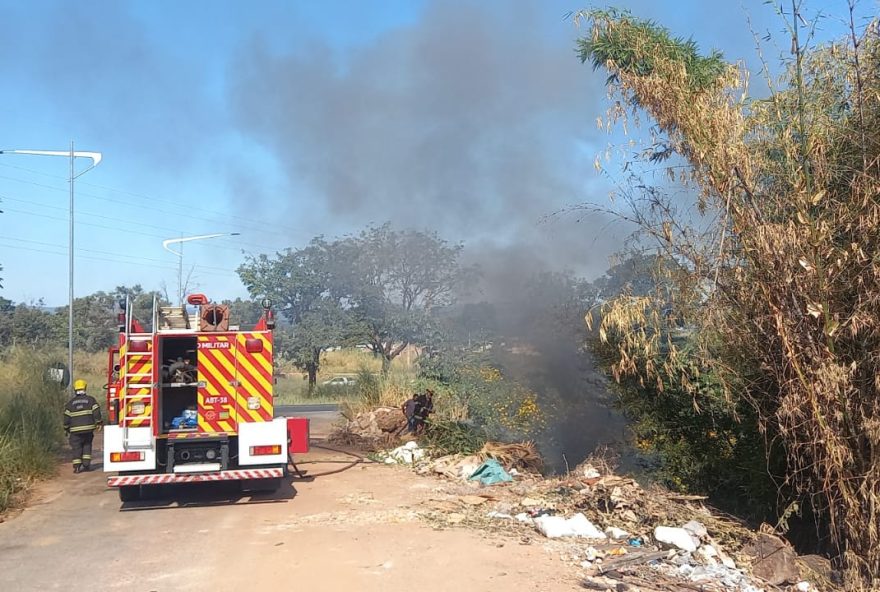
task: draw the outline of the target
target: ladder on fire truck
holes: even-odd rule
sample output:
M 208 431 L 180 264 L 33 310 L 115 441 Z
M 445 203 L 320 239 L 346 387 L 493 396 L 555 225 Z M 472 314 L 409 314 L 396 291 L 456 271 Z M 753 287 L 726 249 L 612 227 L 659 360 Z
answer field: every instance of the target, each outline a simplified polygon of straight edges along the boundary
M 125 306 L 124 352 L 120 360 L 120 369 L 122 380 L 120 403 L 123 432 L 123 450 L 148 449 L 152 447 L 151 439 L 132 441 L 129 430 L 134 422 L 139 422 L 138 427 L 152 427 L 152 398 L 154 389 L 153 376 L 154 353 L 152 347 L 152 333 L 155 329 L 157 320 L 157 304 L 155 295 L 153 299 L 151 332 L 147 334 L 148 345 L 144 351 L 133 351 L 132 342 L 132 331 L 133 315 L 130 299 L 126 295 Z M 136 415 L 131 411 L 140 405 L 141 413 Z M 142 413 L 149 405 L 151 409 L 150 416 Z M 145 334 L 137 332 L 138 337 Z M 134 366 L 136 372 L 131 371 Z M 144 367 L 150 371 L 143 371 Z

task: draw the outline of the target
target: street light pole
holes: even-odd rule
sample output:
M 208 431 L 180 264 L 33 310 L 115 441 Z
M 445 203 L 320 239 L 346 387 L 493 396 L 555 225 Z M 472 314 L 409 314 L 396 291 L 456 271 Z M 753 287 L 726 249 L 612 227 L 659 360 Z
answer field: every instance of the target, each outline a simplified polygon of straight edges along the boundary
M 0 150 L 0 154 L 16 154 L 46 156 L 61 156 L 69 158 L 69 258 L 68 265 L 69 269 L 68 320 L 68 367 L 70 378 L 69 386 L 72 392 L 74 369 L 73 362 L 74 340 L 73 322 L 74 318 L 73 306 L 74 300 L 74 180 L 97 166 L 102 161 L 102 153 L 87 151 L 74 151 L 74 141 L 71 141 L 69 151 L 29 150 Z M 75 173 L 75 160 L 79 157 L 88 158 L 92 161 L 91 165 L 78 174 Z
M 198 240 L 208 239 L 227 236 L 237 236 L 241 233 L 234 232 L 232 233 L 218 233 L 186 237 L 182 237 L 164 240 L 162 243 L 164 249 L 174 254 L 178 257 L 178 293 L 179 305 L 183 307 L 183 287 L 182 282 L 183 260 L 183 243 Z M 169 248 L 169 244 L 180 243 L 180 252 Z

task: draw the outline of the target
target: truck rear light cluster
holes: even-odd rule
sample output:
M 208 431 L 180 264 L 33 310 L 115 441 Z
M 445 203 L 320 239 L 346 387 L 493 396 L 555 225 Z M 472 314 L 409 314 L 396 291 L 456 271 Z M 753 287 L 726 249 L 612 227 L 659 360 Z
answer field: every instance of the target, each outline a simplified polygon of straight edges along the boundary
M 144 452 L 129 451 L 131 452 L 114 452 L 110 454 L 110 462 L 135 462 L 144 460 Z
M 276 455 L 281 454 L 282 448 L 280 445 L 263 445 L 259 446 L 250 446 L 250 456 L 269 455 Z

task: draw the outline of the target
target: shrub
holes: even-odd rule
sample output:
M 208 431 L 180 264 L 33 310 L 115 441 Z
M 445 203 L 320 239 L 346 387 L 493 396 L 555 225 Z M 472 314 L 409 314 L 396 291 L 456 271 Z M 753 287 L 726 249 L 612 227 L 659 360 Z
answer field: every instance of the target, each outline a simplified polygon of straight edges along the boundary
M 488 440 L 486 432 L 473 424 L 460 421 L 449 421 L 441 420 L 429 422 L 425 431 L 423 439 L 424 444 L 431 448 L 438 454 L 474 454 L 481 450 Z
M 7 509 L 15 495 L 25 489 L 35 478 L 51 473 L 56 466 L 58 450 L 62 440 L 62 410 L 65 394 L 58 384 L 46 380 L 46 370 L 53 360 L 47 356 L 23 349 L 14 349 L 6 352 L 0 356 L 0 461 L 0 511 Z

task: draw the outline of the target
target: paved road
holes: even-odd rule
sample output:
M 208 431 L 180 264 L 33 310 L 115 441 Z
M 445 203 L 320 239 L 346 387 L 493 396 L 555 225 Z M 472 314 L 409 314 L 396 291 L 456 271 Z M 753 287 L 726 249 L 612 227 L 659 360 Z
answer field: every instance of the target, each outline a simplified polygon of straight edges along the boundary
M 276 417 L 290 417 L 321 412 L 338 412 L 338 404 L 303 404 L 301 405 L 276 405 L 274 411 Z

